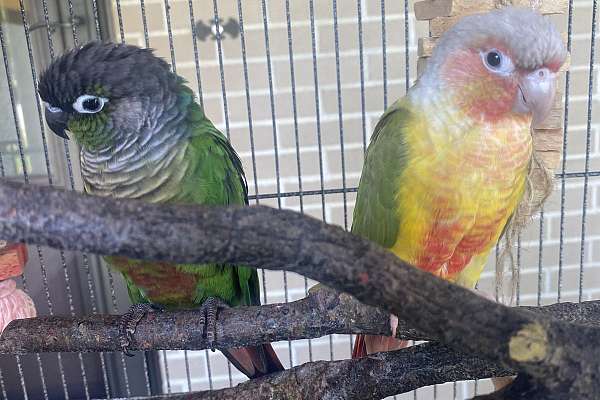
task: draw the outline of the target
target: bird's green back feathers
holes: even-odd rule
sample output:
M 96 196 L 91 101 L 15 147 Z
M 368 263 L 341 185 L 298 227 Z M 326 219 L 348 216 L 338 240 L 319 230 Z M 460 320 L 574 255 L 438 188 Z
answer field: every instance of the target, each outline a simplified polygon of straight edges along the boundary
M 400 221 L 397 211 L 397 199 L 398 179 L 406 163 L 406 147 L 404 143 L 404 131 L 411 114 L 400 101 L 392 105 L 383 115 L 376 126 L 370 144 L 368 148 L 362 173 L 353 217 L 352 232 L 375 242 L 384 247 L 388 248 L 393 245 L 397 237 Z

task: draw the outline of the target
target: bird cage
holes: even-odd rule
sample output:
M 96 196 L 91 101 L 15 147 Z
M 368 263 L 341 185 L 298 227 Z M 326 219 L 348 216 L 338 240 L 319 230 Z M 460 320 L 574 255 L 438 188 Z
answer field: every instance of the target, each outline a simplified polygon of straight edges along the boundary
M 119 41 L 152 48 L 172 65 L 173 71 L 187 80 L 210 119 L 228 137 L 241 158 L 248 181 L 250 203 L 294 210 L 349 229 L 366 147 L 380 114 L 413 84 L 437 37 L 460 15 L 513 3 L 531 6 L 549 15 L 564 33 L 571 60 L 558 88 L 561 93 L 548 129 L 552 134 L 540 138 L 536 148 L 546 155 L 555 180 L 552 194 L 518 237 L 514 254 L 519 273 L 515 305 L 539 305 L 600 299 L 600 236 L 596 228 L 600 222 L 600 115 L 595 111 L 598 90 L 595 59 L 597 12 L 597 0 L 453 0 L 392 1 L 236 0 L 0 0 L 0 42 L 3 59 L 0 77 L 0 174 L 9 179 L 79 191 L 82 187 L 76 144 L 55 137 L 45 125 L 42 105 L 37 94 L 37 81 L 44 68 L 64 51 L 93 40 Z M 247 379 L 217 351 L 164 351 L 138 352 L 131 358 L 119 353 L 47 353 L 18 356 L 0 355 L 0 399 L 96 399 L 147 396 L 231 387 Z M 122 278 L 105 267 L 99 256 L 29 245 L 28 265 L 17 284 L 34 300 L 38 315 L 122 314 L 130 304 Z M 274 348 L 286 368 L 317 360 L 349 359 L 355 338 L 351 335 L 331 335 L 320 338 L 274 343 Z M 315 282 L 293 273 L 260 270 L 263 304 L 286 302 L 304 298 Z M 490 381 L 449 382 L 400 395 L 396 399 L 462 399 L 492 391 Z M 496 272 L 493 254 L 479 283 L 479 289 L 494 294 Z

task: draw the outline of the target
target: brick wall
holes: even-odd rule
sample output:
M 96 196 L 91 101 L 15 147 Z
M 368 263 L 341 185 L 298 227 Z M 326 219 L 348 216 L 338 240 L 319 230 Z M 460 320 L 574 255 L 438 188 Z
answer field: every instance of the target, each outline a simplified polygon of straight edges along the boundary
M 188 0 L 171 0 L 169 10 L 176 69 L 197 90 L 199 69 L 205 111 L 215 124 L 228 133 L 244 164 L 252 196 L 298 192 L 300 175 L 303 192 L 356 187 L 362 166 L 363 134 L 368 139 L 373 127 L 384 108 L 384 96 L 381 1 L 367 0 L 362 1 L 363 85 L 361 79 L 357 1 L 338 0 L 337 13 L 339 52 L 339 88 L 337 70 L 332 2 L 314 0 L 314 38 L 316 61 L 312 53 L 311 25 L 308 0 L 290 0 L 291 32 L 295 86 L 292 92 L 288 32 L 284 0 L 266 2 L 271 75 L 267 64 L 263 13 L 259 0 L 242 1 L 248 81 L 245 80 L 240 36 L 234 37 L 226 30 L 220 46 L 212 37 L 197 41 L 198 65 L 195 60 Z M 520 300 L 523 304 L 552 303 L 558 300 L 559 264 L 561 240 L 561 204 L 564 204 L 561 301 L 576 301 L 579 297 L 580 264 L 584 178 L 568 178 L 565 182 L 564 203 L 561 203 L 561 181 L 546 205 L 541 233 L 539 217 L 535 217 L 521 239 L 520 262 L 521 267 Z M 566 172 L 582 172 L 586 165 L 587 99 L 590 47 L 591 1 L 575 1 Z M 387 1 L 385 5 L 387 96 L 388 104 L 405 93 L 405 36 L 404 1 Z M 600 298 L 600 248 L 598 178 L 591 177 L 588 182 L 587 196 L 586 237 L 583 249 L 583 299 Z M 294 209 L 349 228 L 355 193 L 322 195 L 318 194 L 262 199 L 260 203 Z M 192 389 L 209 389 L 206 355 L 209 357 L 213 388 L 228 386 L 230 382 L 226 361 L 220 353 L 188 352 Z M 165 3 L 161 0 L 145 0 L 149 45 L 170 62 L 171 53 Z M 267 303 L 302 298 L 305 292 L 305 280 L 297 275 L 266 272 Z M 140 0 L 122 0 L 120 4 L 126 41 L 144 46 L 145 41 Z M 311 359 L 347 358 L 351 348 L 349 336 L 342 335 L 312 340 L 310 346 Z M 184 352 L 167 352 L 169 380 L 172 392 L 188 390 Z M 275 347 L 285 366 L 300 364 L 309 361 L 309 341 L 297 341 L 292 344 L 278 343 Z M 427 34 L 427 24 L 415 21 L 411 14 L 409 22 L 410 81 L 416 77 L 416 39 Z M 600 170 L 598 116 L 591 120 L 588 169 Z M 209 25 L 215 16 L 212 2 L 193 1 L 194 20 Z M 239 12 L 236 0 L 218 1 L 218 12 L 225 25 L 231 17 L 238 22 Z M 493 291 L 493 270 L 491 262 L 480 282 L 481 289 Z M 474 383 L 457 384 L 457 399 L 473 394 Z M 437 398 L 452 398 L 453 384 L 435 388 Z M 251 147 L 246 86 L 249 90 L 254 158 Z M 434 388 L 418 390 L 418 399 L 434 398 Z M 231 371 L 234 384 L 244 379 L 233 367 Z M 566 32 L 566 15 L 554 19 Z M 489 383 L 478 384 L 480 393 L 489 389 Z M 318 74 L 318 91 L 315 90 L 314 66 Z M 317 135 L 317 109 L 320 120 L 320 140 Z M 365 98 L 364 116 L 360 96 Z M 398 398 L 415 398 L 413 393 Z M 338 90 L 341 95 L 341 111 L 338 102 Z M 594 79 L 593 92 L 599 90 Z M 293 107 L 296 100 L 296 121 Z

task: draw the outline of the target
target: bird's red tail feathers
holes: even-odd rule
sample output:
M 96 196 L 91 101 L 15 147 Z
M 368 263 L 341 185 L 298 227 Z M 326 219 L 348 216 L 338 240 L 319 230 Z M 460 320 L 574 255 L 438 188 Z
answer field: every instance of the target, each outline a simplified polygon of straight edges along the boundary
M 279 371 L 283 371 L 284 369 L 275 352 L 270 344 L 264 344 L 257 346 L 251 346 L 227 349 L 221 351 L 235 367 L 251 379 Z
M 372 353 L 396 350 L 404 348 L 408 345 L 407 341 L 385 336 L 365 335 L 358 335 L 356 339 L 352 355 L 353 359 L 364 357 Z

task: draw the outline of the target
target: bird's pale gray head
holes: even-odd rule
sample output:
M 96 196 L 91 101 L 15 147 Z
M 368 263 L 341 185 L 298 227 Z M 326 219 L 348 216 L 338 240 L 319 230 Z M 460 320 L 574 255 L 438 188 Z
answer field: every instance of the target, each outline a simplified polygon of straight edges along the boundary
M 530 9 L 524 8 L 508 7 L 485 13 L 463 17 L 440 38 L 427 65 L 422 78 L 423 85 L 434 85 L 443 88 L 445 92 L 454 92 L 461 108 L 487 120 L 503 118 L 512 113 L 532 116 L 534 121 L 543 119 L 549 111 L 554 98 L 556 73 L 566 59 L 566 50 L 560 35 L 549 19 Z
M 515 67 L 532 70 L 545 66 L 554 66 L 558 68 L 563 63 L 566 56 L 566 50 L 560 35 L 553 23 L 546 17 L 529 8 L 507 7 L 485 13 L 466 16 L 462 18 L 441 37 L 431 59 L 433 64 L 439 63 L 448 53 L 468 47 L 484 49 L 493 43 L 504 48 L 508 52 Z
M 151 50 L 123 44 L 92 42 L 82 47 L 71 50 L 55 60 L 42 75 L 39 84 L 39 93 L 46 106 L 46 119 L 51 129 L 58 135 L 66 138 L 65 130 L 68 130 L 79 144 L 91 150 L 103 148 L 115 139 L 115 135 L 125 135 L 140 129 L 140 125 L 149 111 L 148 104 L 153 103 L 159 104 L 171 98 L 173 93 L 177 90 L 178 78 L 170 72 L 168 64 L 163 60 L 153 55 Z

